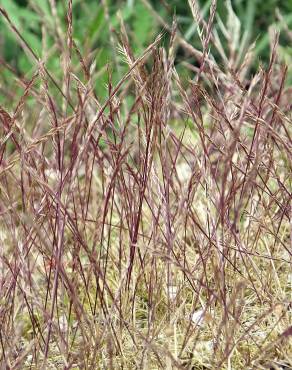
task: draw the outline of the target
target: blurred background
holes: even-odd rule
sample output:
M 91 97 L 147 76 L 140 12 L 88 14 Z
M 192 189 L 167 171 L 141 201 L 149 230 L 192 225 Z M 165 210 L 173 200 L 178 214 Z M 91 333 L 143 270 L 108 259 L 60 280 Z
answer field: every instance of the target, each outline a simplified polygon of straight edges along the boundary
M 127 67 L 118 58 L 117 46 L 119 41 L 120 17 L 124 20 L 135 55 L 139 55 L 142 50 L 153 41 L 156 35 L 167 25 L 171 25 L 174 13 L 176 15 L 180 32 L 185 39 L 196 48 L 201 49 L 197 27 L 194 21 L 187 1 L 173 0 L 73 0 L 74 30 L 74 39 L 82 54 L 90 61 L 96 60 L 97 81 L 96 90 L 102 96 L 105 92 L 104 85 L 107 81 L 107 63 L 114 61 L 116 64 L 113 68 L 113 81 L 117 80 Z M 229 2 L 234 12 L 234 30 L 240 34 L 238 48 L 247 49 L 252 43 L 256 41 L 253 64 L 254 68 L 258 67 L 259 63 L 266 65 L 269 59 L 271 30 L 276 29 L 282 31 L 280 36 L 279 57 L 288 64 L 292 64 L 292 47 L 288 37 L 290 27 L 292 31 L 292 0 L 233 0 Z M 62 40 L 61 33 L 66 34 L 66 24 L 67 0 L 0 0 L 1 6 L 7 11 L 12 21 L 33 50 L 41 58 L 46 60 L 47 68 L 57 76 L 60 69 L 60 56 L 62 48 Z M 33 73 L 35 63 L 24 51 L 19 42 L 1 15 L 0 20 L 0 26 L 1 86 L 5 85 L 11 76 L 11 72 L 3 62 L 7 62 L 19 76 L 28 76 Z M 224 36 L 224 26 L 228 21 L 227 2 L 220 0 L 217 3 L 217 12 L 214 28 L 223 44 L 228 42 Z M 179 70 L 181 61 L 194 64 L 194 60 L 178 47 L 177 54 L 177 67 Z M 211 0 L 200 0 L 201 15 L 207 19 Z M 57 17 L 52 13 L 52 6 L 55 2 Z M 216 59 L 217 51 L 212 49 L 212 53 Z M 188 71 L 180 72 L 188 78 Z

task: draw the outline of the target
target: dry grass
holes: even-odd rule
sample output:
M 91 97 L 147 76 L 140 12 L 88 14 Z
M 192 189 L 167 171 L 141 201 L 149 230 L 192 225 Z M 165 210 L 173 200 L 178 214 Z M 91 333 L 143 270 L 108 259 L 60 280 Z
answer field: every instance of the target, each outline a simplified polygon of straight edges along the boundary
M 239 50 L 233 42 L 238 30 L 236 17 L 230 8 L 230 21 L 225 33 L 229 47 L 224 49 L 212 28 L 217 2 L 212 2 L 209 19 L 201 19 L 196 1 L 189 1 L 194 16 L 200 27 L 202 50 L 196 50 L 184 40 L 173 25 L 163 25 L 170 35 L 168 48 L 161 48 L 161 35 L 139 58 L 133 55 L 125 26 L 121 23 L 119 54 L 129 66 L 129 72 L 114 87 L 109 69 L 107 101 L 101 102 L 94 92 L 95 72 L 72 40 L 72 4 L 69 0 L 66 34 L 58 27 L 55 36 L 62 39 L 63 79 L 57 82 L 45 67 L 45 61 L 37 61 L 33 78 L 29 81 L 18 76 L 16 82 L 23 87 L 23 96 L 9 108 L 1 107 L 0 191 L 1 237 L 0 273 L 0 369 L 275 369 L 284 363 L 291 370 L 291 283 L 291 91 L 285 83 L 287 67 L 280 64 L 277 57 L 277 35 L 272 39 L 270 66 L 249 77 L 253 48 Z M 195 58 L 198 66 L 184 64 L 194 72 L 193 80 L 182 81 L 175 67 L 175 56 L 178 46 Z M 211 45 L 221 52 L 222 60 L 216 61 L 209 52 Z M 0 10 L 14 32 L 21 35 L 4 10 Z M 37 59 L 22 38 L 20 42 L 33 59 Z M 80 64 L 73 63 L 77 56 Z

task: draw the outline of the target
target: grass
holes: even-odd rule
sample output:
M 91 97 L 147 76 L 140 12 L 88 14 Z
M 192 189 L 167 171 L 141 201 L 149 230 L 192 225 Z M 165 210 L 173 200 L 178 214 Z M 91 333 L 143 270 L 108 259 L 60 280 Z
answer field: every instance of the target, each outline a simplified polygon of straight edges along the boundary
M 254 46 L 239 48 L 233 39 L 242 40 L 237 19 L 230 5 L 224 41 L 213 30 L 217 2 L 212 0 L 208 14 L 202 19 L 196 2 L 189 1 L 190 9 L 200 30 L 201 48 L 197 50 L 180 34 L 175 19 L 172 25 L 164 24 L 164 32 L 138 56 L 133 52 L 131 36 L 121 18 L 119 29 L 112 37 L 116 58 L 112 66 L 106 66 L 107 82 L 103 100 L 95 91 L 99 71 L 89 55 L 83 55 L 73 39 L 74 25 L 72 1 L 68 1 L 66 30 L 56 29 L 56 39 L 62 39 L 60 71 L 49 70 L 45 60 L 39 60 L 5 9 L 0 10 L 9 27 L 35 65 L 31 76 L 18 76 L 7 64 L 3 64 L 15 78 L 1 88 L 12 104 L 0 107 L 1 130 L 0 199 L 1 228 L 0 283 L 0 365 L 4 369 L 265 369 L 292 368 L 291 347 L 291 87 L 286 81 L 288 69 L 278 58 L 278 34 L 270 36 L 271 52 L 269 65 L 253 75 L 249 73 L 253 60 Z M 181 47 L 188 57 L 183 67 L 193 78 L 185 80 L 176 68 L 176 54 Z M 123 63 L 126 70 L 119 82 L 112 81 L 112 70 Z M 220 53 L 216 60 L 210 52 L 214 47 Z M 16 89 L 23 89 L 20 99 Z

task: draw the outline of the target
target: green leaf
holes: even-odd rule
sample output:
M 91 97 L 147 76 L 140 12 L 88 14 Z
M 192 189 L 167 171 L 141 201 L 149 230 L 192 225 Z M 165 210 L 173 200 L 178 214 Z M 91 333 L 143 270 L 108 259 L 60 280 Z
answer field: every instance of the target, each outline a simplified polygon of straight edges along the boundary
M 241 24 L 239 19 L 235 13 L 232 7 L 231 1 L 229 0 L 226 2 L 227 12 L 228 10 L 227 24 L 227 28 L 229 32 L 229 35 L 233 37 L 232 38 L 231 42 L 232 50 L 237 50 L 239 44 L 240 36 L 240 32 Z
M 96 34 L 98 34 L 104 24 L 104 9 L 100 6 L 97 10 L 96 14 L 92 21 L 90 23 L 87 32 L 90 39 L 91 40 L 93 40 L 94 39 Z
M 153 29 L 153 18 L 145 7 L 141 3 L 137 3 L 135 7 L 135 13 L 134 11 L 135 17 L 133 23 L 133 27 L 134 35 L 139 44 L 144 47 L 147 43 L 151 29 Z

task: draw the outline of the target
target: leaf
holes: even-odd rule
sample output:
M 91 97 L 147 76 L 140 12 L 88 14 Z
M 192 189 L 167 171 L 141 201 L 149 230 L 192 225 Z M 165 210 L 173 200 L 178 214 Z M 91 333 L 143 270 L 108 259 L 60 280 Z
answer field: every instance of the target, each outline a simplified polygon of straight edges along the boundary
M 104 23 L 104 9 L 100 6 L 97 10 L 95 16 L 89 25 L 87 32 L 90 39 L 91 40 L 94 38 L 97 33 L 99 33 L 100 30 Z
M 231 1 L 229 0 L 226 3 L 227 10 L 228 14 L 227 21 L 227 27 L 229 35 L 231 38 L 230 43 L 231 41 L 231 47 L 233 51 L 237 50 L 239 44 L 240 38 L 240 32 L 241 24 L 239 19 L 236 15 L 232 7 Z
M 135 18 L 133 22 L 134 33 L 135 37 L 140 44 L 141 46 L 145 46 L 149 37 L 150 32 L 153 27 L 153 19 L 146 8 L 140 3 L 136 3 L 134 15 L 135 13 Z

